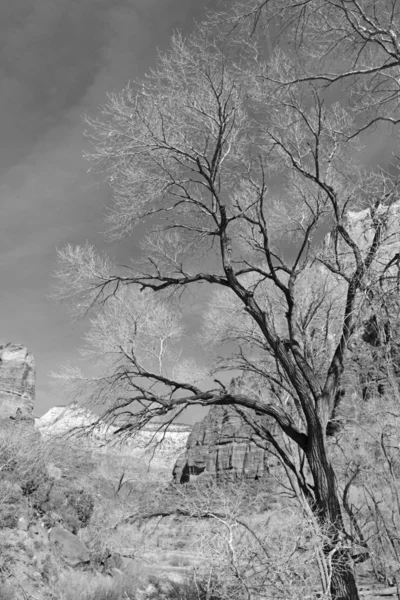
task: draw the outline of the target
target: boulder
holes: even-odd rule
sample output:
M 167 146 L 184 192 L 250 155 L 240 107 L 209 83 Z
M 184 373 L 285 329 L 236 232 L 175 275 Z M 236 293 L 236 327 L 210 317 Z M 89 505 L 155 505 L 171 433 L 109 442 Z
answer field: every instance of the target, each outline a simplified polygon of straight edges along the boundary
M 10 343 L 5 345 L 0 345 L 0 423 L 8 422 L 9 420 L 29 423 L 33 427 L 34 421 L 33 416 L 33 412 L 35 393 L 35 373 L 34 358 L 24 345 Z
M 185 452 L 180 455 L 175 464 L 173 475 L 174 481 L 178 483 L 193 482 L 198 476 L 213 478 L 219 482 L 232 482 L 244 480 L 250 481 L 261 480 L 268 476 L 271 464 L 271 454 L 265 450 L 265 443 L 255 434 L 253 429 L 232 407 L 214 406 L 203 420 L 195 425 L 188 439 Z
M 17 528 L 18 530 L 27 532 L 29 528 L 29 520 L 27 516 L 25 515 L 21 515 L 18 519 L 17 524 Z
M 58 525 L 49 530 L 49 540 L 51 545 L 58 554 L 60 555 L 67 565 L 73 567 L 81 564 L 90 562 L 90 552 L 83 542 L 75 535 L 61 526 Z
M 59 480 L 62 478 L 62 472 L 60 468 L 56 466 L 52 463 L 48 463 L 46 466 L 46 470 L 48 475 L 50 479 Z
M 23 491 L 21 487 L 18 483 L 4 479 L 1 483 L 1 499 L 3 503 L 11 504 L 15 505 L 19 503 L 23 498 Z

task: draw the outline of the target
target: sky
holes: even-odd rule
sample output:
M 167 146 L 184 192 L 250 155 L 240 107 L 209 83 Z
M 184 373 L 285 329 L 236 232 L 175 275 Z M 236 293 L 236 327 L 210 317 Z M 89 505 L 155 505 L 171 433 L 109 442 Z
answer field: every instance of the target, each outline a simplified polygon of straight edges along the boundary
M 201 20 L 207 8 L 212 8 L 215 0 L 3 0 L 0 4 L 0 220 L 0 345 L 9 342 L 25 344 L 35 357 L 37 377 L 35 417 L 61 402 L 50 383 L 49 374 L 64 364 L 75 364 L 85 327 L 83 322 L 71 322 L 66 307 L 48 299 L 55 281 L 52 276 L 57 267 L 56 250 L 67 243 L 80 244 L 87 240 L 101 250 L 112 253 L 116 249 L 106 242 L 102 233 L 105 227 L 102 218 L 110 197 L 109 189 L 94 179 L 82 155 L 88 145 L 84 137 L 83 113 L 95 117 L 98 107 L 106 101 L 106 93 L 121 90 L 130 79 L 141 78 L 155 62 L 157 52 L 165 50 L 175 29 L 188 33 L 196 20 Z

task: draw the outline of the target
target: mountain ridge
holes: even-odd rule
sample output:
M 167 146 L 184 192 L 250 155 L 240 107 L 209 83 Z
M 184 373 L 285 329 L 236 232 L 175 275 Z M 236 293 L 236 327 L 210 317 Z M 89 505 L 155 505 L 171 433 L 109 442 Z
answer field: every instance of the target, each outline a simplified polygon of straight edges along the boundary
M 165 428 L 161 428 L 162 423 L 152 423 L 121 441 L 114 433 L 120 428 L 121 424 L 117 426 L 98 422 L 99 416 L 87 409 L 76 405 L 55 406 L 39 418 L 35 418 L 35 428 L 43 438 L 66 437 L 79 439 L 79 443 L 89 451 L 122 455 L 131 457 L 138 461 L 149 463 L 158 468 L 170 470 L 171 476 L 175 462 L 186 446 L 187 439 L 192 429 L 190 425 L 180 424 L 173 424 Z

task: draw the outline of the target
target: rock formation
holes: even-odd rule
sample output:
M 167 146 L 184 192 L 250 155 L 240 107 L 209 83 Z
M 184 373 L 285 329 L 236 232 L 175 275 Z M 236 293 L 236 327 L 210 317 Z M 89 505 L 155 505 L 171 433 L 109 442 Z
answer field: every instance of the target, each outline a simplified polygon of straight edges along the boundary
M 74 567 L 81 564 L 90 562 L 90 552 L 83 542 L 75 535 L 61 526 L 57 525 L 49 530 L 48 536 L 49 542 L 59 556 L 61 556 L 65 563 L 69 566 Z
M 180 455 L 175 464 L 173 476 L 176 483 L 186 483 L 194 480 L 198 477 L 211 477 L 220 482 L 224 482 L 260 480 L 268 476 L 271 463 L 271 455 L 264 449 L 262 440 L 255 435 L 253 430 L 233 408 L 218 406 L 214 406 L 202 421 L 195 424 L 187 442 L 186 451 Z
M 160 431 L 160 424 L 155 423 L 149 424 L 130 438 L 119 443 L 114 433 L 117 429 L 115 425 L 97 424 L 98 416 L 89 410 L 75 404 L 71 405 L 54 407 L 41 417 L 35 420 L 35 428 L 44 438 L 64 435 L 70 433 L 79 439 L 79 445 L 92 451 L 110 454 L 133 457 L 137 463 L 168 471 L 169 475 L 175 462 L 184 449 L 189 434 L 192 426 L 177 423 L 172 425 L 165 431 Z
M 23 345 L 9 343 L 5 345 L 0 345 L 0 422 L 17 421 L 23 421 L 33 425 L 33 410 L 35 394 L 35 377 L 34 358 Z

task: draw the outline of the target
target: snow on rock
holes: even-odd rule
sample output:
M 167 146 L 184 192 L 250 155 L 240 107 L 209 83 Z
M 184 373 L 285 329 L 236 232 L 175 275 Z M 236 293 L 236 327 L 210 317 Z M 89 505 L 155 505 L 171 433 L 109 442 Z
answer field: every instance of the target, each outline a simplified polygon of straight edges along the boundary
M 71 436 L 92 451 L 117 454 L 131 456 L 140 461 L 151 462 L 152 467 L 172 469 L 177 458 L 185 448 L 191 429 L 190 425 L 174 424 L 165 431 L 160 431 L 160 424 L 150 424 L 141 431 L 120 442 L 115 434 L 118 427 L 104 424 L 95 424 L 99 417 L 88 410 L 76 405 L 54 407 L 41 417 L 35 420 L 35 427 L 43 437 L 64 436 Z

